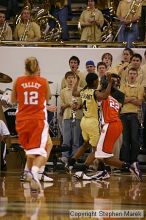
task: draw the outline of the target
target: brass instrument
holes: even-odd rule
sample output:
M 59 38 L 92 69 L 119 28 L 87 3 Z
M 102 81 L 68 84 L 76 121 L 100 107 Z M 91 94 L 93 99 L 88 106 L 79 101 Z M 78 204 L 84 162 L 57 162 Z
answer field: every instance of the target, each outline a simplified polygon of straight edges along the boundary
M 7 27 L 7 22 L 5 21 L 1 29 L 0 34 L 0 40 L 4 40 L 5 36 L 4 37 Z
M 60 39 L 61 35 L 62 29 L 58 20 L 53 16 L 48 13 L 48 14 L 41 16 L 37 17 L 37 19 L 35 20 L 39 25 L 41 29 L 42 40 L 43 39 L 45 41 L 58 41 Z M 51 22 L 55 23 L 55 26 L 53 27 L 52 28 L 50 24 Z
M 42 8 L 38 10 L 38 7 L 37 9 L 33 8 L 33 1 L 31 0 L 26 0 L 23 9 L 25 8 L 30 10 L 32 15 L 31 17 L 31 21 L 33 21 L 37 23 L 40 27 L 41 31 L 41 37 L 43 41 L 57 41 L 60 39 L 61 35 L 62 29 L 58 20 L 53 16 L 49 14 L 49 10 L 50 6 L 49 0 L 43 0 L 41 7 Z M 21 22 L 21 14 L 17 16 L 15 21 L 15 25 Z M 26 26 L 25 32 L 22 37 L 21 39 L 25 39 L 25 35 L 27 35 L 27 31 L 29 27 L 29 26 L 30 21 Z M 53 27 L 49 24 L 53 23 Z
M 131 14 L 132 16 L 133 18 L 135 16 L 137 11 L 142 4 L 144 0 L 133 0 L 129 9 L 125 17 L 125 21 Z M 119 28 L 115 36 L 113 41 L 115 41 L 120 32 L 123 25 L 123 23 Z M 129 30 L 131 30 L 133 22 L 132 24 L 132 22 L 128 25 L 126 25 L 126 28 Z
M 19 40 L 22 41 L 27 41 L 29 28 L 30 28 L 30 20 L 28 20 L 25 27 L 24 31 Z

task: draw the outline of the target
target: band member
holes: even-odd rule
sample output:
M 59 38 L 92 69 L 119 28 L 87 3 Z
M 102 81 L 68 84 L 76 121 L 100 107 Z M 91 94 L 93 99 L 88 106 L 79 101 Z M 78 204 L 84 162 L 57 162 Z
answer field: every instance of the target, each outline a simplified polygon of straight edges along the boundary
M 16 128 L 18 135 L 20 144 L 24 149 L 26 153 L 27 161 L 27 168 L 29 169 L 28 174 L 28 178 L 31 182 L 31 188 L 40 191 L 41 189 L 41 185 L 38 176 L 39 171 L 42 166 L 44 166 L 50 153 L 52 146 L 51 140 L 48 134 L 48 126 L 47 119 L 46 104 L 51 96 L 49 85 L 47 80 L 40 76 L 40 70 L 38 60 L 34 57 L 30 57 L 25 60 L 25 75 L 17 78 L 13 86 L 13 89 L 11 97 L 11 102 L 14 103 L 18 102 L 18 110 L 16 114 Z
M 14 32 L 14 36 L 15 40 L 24 41 L 39 41 L 41 38 L 41 33 L 39 25 L 36 23 L 31 21 L 31 17 L 30 10 L 26 8 L 24 8 L 21 14 L 21 19 L 20 23 L 17 24 Z
M 118 18 L 120 21 L 120 25 L 119 29 L 117 33 L 118 37 L 118 42 L 127 42 L 127 47 L 132 47 L 132 42 L 138 41 L 139 33 L 139 29 L 138 24 L 141 14 L 141 4 L 139 0 L 138 1 L 128 0 L 123 0 L 119 2 L 119 3 L 116 14 Z
M 88 0 L 88 5 L 87 9 L 86 9 L 82 12 L 80 16 L 79 21 L 80 24 L 82 29 L 81 31 L 81 33 L 82 31 L 80 40 L 83 41 L 101 41 L 101 33 L 102 35 L 101 29 L 104 23 L 104 18 L 102 12 L 96 8 L 95 7 L 95 1 L 93 0 Z
M 12 32 L 11 28 L 6 21 L 6 18 L 5 13 L 1 12 L 0 13 L 0 40 L 12 40 Z

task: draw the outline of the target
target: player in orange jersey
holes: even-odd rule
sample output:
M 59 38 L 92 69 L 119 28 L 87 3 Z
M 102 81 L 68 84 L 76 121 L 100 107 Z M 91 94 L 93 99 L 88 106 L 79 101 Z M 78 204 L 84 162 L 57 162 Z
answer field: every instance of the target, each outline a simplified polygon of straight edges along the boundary
M 95 158 L 99 159 L 103 162 L 101 168 L 102 166 L 102 171 L 97 175 L 95 179 L 98 180 L 106 179 L 110 177 L 108 173 L 104 164 L 105 163 L 111 166 L 114 166 L 120 168 L 127 168 L 136 176 L 139 181 L 142 181 L 142 175 L 140 170 L 138 164 L 133 164 L 131 165 L 120 160 L 114 157 L 113 153 L 114 149 L 114 145 L 119 137 L 122 133 L 123 126 L 119 116 L 120 105 L 118 101 L 111 96 L 108 96 L 108 98 L 99 102 L 100 110 L 100 114 L 99 118 L 102 120 L 100 120 L 101 130 L 100 137 L 98 142 L 97 147 L 95 154 Z
M 41 167 L 45 165 L 47 159 L 52 147 L 52 144 L 48 135 L 48 130 L 47 115 L 46 104 L 51 97 L 50 89 L 48 83 L 46 79 L 40 76 L 40 70 L 38 60 L 34 57 L 30 57 L 25 60 L 25 75 L 17 78 L 13 85 L 13 89 L 11 97 L 11 103 L 18 103 L 18 110 L 16 114 L 16 128 L 18 135 L 20 144 L 24 149 L 26 153 L 27 159 L 27 167 L 29 170 L 28 176 L 31 182 L 31 188 L 35 190 L 40 191 L 41 189 L 41 185 L 38 178 L 38 173 Z

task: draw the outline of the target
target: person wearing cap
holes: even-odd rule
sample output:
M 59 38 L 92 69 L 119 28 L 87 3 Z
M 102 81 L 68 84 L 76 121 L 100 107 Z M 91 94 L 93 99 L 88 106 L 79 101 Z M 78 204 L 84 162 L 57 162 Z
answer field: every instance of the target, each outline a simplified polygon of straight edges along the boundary
M 86 62 L 86 68 L 87 74 L 90 73 L 96 73 L 96 68 L 94 62 L 95 61 L 89 60 Z

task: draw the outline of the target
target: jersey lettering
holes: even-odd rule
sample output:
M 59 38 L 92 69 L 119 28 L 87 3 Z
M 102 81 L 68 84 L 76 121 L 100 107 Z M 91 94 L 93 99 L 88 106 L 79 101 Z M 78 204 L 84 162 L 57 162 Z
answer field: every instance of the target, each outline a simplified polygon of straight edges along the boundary
M 32 92 L 25 91 L 24 94 L 24 104 L 26 105 L 30 105 L 28 104 L 33 105 L 38 105 L 38 92 L 36 91 L 30 91 Z
M 111 109 L 112 108 L 114 108 L 118 113 L 119 111 L 119 104 L 113 100 L 111 98 L 109 101 Z

